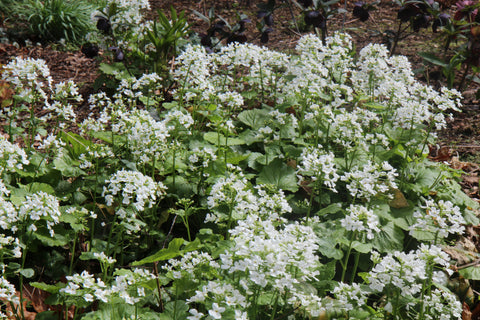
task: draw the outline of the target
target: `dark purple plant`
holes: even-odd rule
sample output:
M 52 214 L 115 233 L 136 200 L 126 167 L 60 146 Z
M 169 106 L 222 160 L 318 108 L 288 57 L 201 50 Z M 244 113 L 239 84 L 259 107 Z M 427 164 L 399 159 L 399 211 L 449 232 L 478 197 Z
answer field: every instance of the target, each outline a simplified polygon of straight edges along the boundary
M 353 16 L 357 17 L 360 21 L 364 22 L 368 20 L 370 16 L 369 10 L 370 10 L 369 6 L 366 3 L 362 2 L 356 2 L 355 4 L 354 2 L 353 15 Z

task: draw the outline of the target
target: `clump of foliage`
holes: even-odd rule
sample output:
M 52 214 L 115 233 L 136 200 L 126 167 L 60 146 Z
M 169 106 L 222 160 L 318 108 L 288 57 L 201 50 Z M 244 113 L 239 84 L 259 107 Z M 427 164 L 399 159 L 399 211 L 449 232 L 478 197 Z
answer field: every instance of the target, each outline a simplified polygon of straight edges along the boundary
M 9 10 L 11 15 L 15 16 L 19 20 L 15 20 L 15 24 L 20 23 L 25 25 L 28 29 L 30 36 L 43 42 L 56 41 L 63 39 L 69 42 L 78 44 L 82 42 L 85 36 L 93 27 L 91 21 L 90 16 L 94 8 L 89 2 L 84 0 L 79 1 L 65 0 L 46 0 L 42 1 L 38 0 L 25 0 L 13 3 Z
M 143 11 L 151 8 L 148 0 L 140 1 L 133 3 L 115 0 L 110 0 L 94 14 L 96 25 L 96 30 L 88 35 L 85 47 L 85 54 L 95 56 L 92 50 L 92 45 L 103 48 L 106 53 L 111 53 L 104 56 L 104 60 L 100 67 L 102 74 L 96 81 L 95 86 L 96 90 L 101 87 L 107 88 L 111 92 L 124 78 L 128 78 L 133 75 L 138 77 L 145 73 L 157 73 L 164 81 L 164 94 L 172 84 L 169 78 L 170 63 L 177 54 L 179 49 L 184 46 L 190 31 L 184 12 L 177 13 L 172 6 L 170 13 L 170 21 L 163 12 L 157 11 L 158 18 L 154 20 L 146 20 L 143 15 Z
M 456 276 L 475 277 L 475 267 L 464 266 L 455 275 L 450 267 L 455 262 L 442 250 L 464 233 L 466 224 L 477 224 L 478 205 L 462 192 L 456 180 L 462 173 L 428 159 L 428 146 L 435 143 L 435 130 L 445 127 L 449 111 L 460 107 L 461 93 L 443 87 L 439 92 L 415 80 L 406 57 L 390 56 L 386 46 L 371 44 L 362 49 L 357 57 L 349 35 L 337 33 L 323 41 L 313 34 L 302 37 L 294 54 L 286 54 L 247 44 L 233 43 L 210 55 L 201 45 L 189 45 L 176 58 L 170 76 L 176 83 L 171 102 L 159 104 L 156 93 L 164 89 L 164 81 L 156 72 L 122 78 L 113 95 L 100 92 L 88 97 L 92 115 L 80 124 L 78 134 L 68 130 L 74 116 L 68 111 L 79 96 L 74 83 L 54 85 L 42 60 L 16 58 L 2 69 L 2 80 L 12 88 L 0 118 L 9 136 L 0 139 L 0 256 L 2 299 L 4 317 L 24 318 L 24 283 L 51 293 L 46 303 L 56 305 L 65 319 L 72 309 L 80 319 L 319 319 L 460 319 L 463 306 L 452 285 Z M 101 28 L 115 32 L 114 18 L 108 17 L 110 28 Z M 38 316 L 55 317 L 52 310 Z
M 232 26 L 222 17 L 215 14 L 214 6 L 208 10 L 208 16 L 204 15 L 197 11 L 193 10 L 195 14 L 208 24 L 208 28 L 206 33 L 200 33 L 199 35 L 201 44 L 210 52 L 220 47 L 221 47 L 223 39 L 227 45 L 234 42 L 244 43 L 248 40 L 245 34 L 246 24 L 251 22 L 245 14 L 237 14 L 237 22 Z
M 442 74 L 446 77 L 447 85 L 451 89 L 456 84 L 458 89 L 462 90 L 465 86 L 467 80 L 479 82 L 479 78 L 475 75 L 478 74 L 480 65 L 480 50 L 478 43 L 480 32 L 480 18 L 478 15 L 479 3 L 467 0 L 456 2 L 456 9 L 453 18 L 444 15 L 439 18 L 437 25 L 441 27 L 441 31 L 444 37 L 445 41 L 443 54 L 433 53 L 421 53 L 421 56 L 428 62 L 441 68 Z M 456 83 L 456 76 L 463 66 L 463 70 L 461 73 L 460 80 Z M 452 49 L 452 43 L 457 43 Z

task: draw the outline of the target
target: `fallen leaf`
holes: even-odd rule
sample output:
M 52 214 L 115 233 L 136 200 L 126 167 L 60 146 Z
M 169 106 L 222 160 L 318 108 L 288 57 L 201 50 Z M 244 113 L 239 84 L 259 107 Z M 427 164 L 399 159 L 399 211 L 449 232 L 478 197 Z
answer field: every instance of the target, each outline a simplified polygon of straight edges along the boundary
M 403 208 L 409 207 L 409 204 L 403 193 L 398 189 L 394 189 L 394 197 L 389 203 L 390 207 L 398 209 Z

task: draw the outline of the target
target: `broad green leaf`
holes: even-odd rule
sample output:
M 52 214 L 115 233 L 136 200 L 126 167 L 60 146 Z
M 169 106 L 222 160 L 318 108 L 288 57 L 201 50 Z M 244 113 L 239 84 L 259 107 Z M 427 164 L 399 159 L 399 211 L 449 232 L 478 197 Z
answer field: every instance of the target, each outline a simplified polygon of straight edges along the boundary
M 241 145 L 245 144 L 245 141 L 239 138 L 231 137 L 226 138 L 223 134 L 215 132 L 208 132 L 204 134 L 204 139 L 209 142 L 215 145 L 225 146 L 226 145 L 228 146 Z
M 480 266 L 473 266 L 462 269 L 459 269 L 458 271 L 460 275 L 467 279 L 472 280 L 480 280 Z
M 124 65 L 120 62 L 119 62 L 111 64 L 103 63 L 100 64 L 99 69 L 104 73 L 110 75 L 115 75 L 117 78 L 118 76 L 116 75 L 120 72 L 121 73 L 125 71 L 126 70 Z
M 69 177 L 76 177 L 85 175 L 84 171 L 78 167 L 79 163 L 77 160 L 74 160 L 66 154 L 65 154 L 60 158 L 58 158 L 54 159 L 53 164 L 54 162 L 55 169 L 59 170 L 64 176 Z
M 24 190 L 30 193 L 44 192 L 51 195 L 55 194 L 55 192 L 54 188 L 50 185 L 45 183 L 34 182 L 26 185 L 22 186 Z
M 60 282 L 54 285 L 48 284 L 41 282 L 31 282 L 30 284 L 31 286 L 50 293 L 53 294 L 59 292 L 60 289 L 65 287 L 67 285 L 64 283 Z
M 448 65 L 448 63 L 447 63 L 436 56 L 434 54 L 426 52 L 418 52 L 417 54 L 423 58 L 424 60 L 433 64 L 436 65 L 443 67 L 447 67 Z
M 351 247 L 358 252 L 363 253 L 368 253 L 372 251 L 373 245 L 370 243 L 365 243 L 357 241 L 353 241 Z
M 27 278 L 30 278 L 34 276 L 35 272 L 32 268 L 29 268 L 25 269 L 21 269 L 17 271 L 22 275 Z
M 139 261 L 133 262 L 132 265 L 137 266 L 171 259 L 181 255 L 182 251 L 179 249 L 185 241 L 183 238 L 175 238 L 169 243 L 168 248 L 164 248 L 160 250 L 156 253 Z
M 181 300 L 176 300 L 178 301 L 170 301 L 165 304 L 165 308 L 164 312 L 165 314 L 170 316 L 170 319 L 185 320 L 188 318 L 186 317 L 192 315 L 188 312 L 189 308 L 185 301 Z
M 316 214 L 320 216 L 327 214 L 331 214 L 339 212 L 343 210 L 342 207 L 343 206 L 339 203 L 333 203 L 322 209 L 317 212 Z
M 246 110 L 242 112 L 237 116 L 238 120 L 256 130 L 264 126 L 266 120 L 268 116 L 268 111 L 264 109 L 253 109 L 251 110 Z
M 403 250 L 403 246 L 404 234 L 402 230 L 392 222 L 388 222 L 388 223 L 380 227 L 381 231 L 374 234 L 374 238 L 372 241 L 373 247 L 380 252 L 384 253 Z
M 50 235 L 49 231 L 43 228 L 42 228 L 33 233 L 34 236 L 45 245 L 52 247 L 59 246 L 63 246 L 67 245 L 70 241 L 69 237 L 56 232 L 55 233 L 53 237 Z M 57 228 L 53 228 L 57 231 L 59 231 L 59 229 Z
M 62 131 L 59 136 L 66 142 L 67 142 L 69 147 L 72 152 L 72 156 L 77 157 L 81 155 L 79 154 L 85 153 L 86 150 L 88 146 L 92 145 L 92 142 L 86 139 L 75 133 Z
M 279 189 L 284 190 L 295 192 L 298 190 L 298 186 L 296 173 L 293 168 L 288 166 L 280 159 L 276 159 L 268 165 L 264 167 L 258 176 L 256 180 L 256 184 L 270 184 L 275 186 Z

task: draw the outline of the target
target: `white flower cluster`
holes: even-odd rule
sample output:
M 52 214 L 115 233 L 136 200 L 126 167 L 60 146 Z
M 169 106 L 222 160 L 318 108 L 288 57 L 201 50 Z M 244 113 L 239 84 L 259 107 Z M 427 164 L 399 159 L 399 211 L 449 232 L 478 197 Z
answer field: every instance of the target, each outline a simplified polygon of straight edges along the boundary
M 18 238 L 15 238 L 11 236 L 6 236 L 5 234 L 1 233 L 0 234 L 0 252 L 3 258 L 4 257 L 8 257 L 10 256 L 16 258 L 20 258 L 22 254 L 20 243 Z
M 300 155 L 301 162 L 297 172 L 301 175 L 299 181 L 303 180 L 303 176 L 307 176 L 311 177 L 312 181 L 319 181 L 332 191 L 337 192 L 336 187 L 336 183 L 340 177 L 337 173 L 337 169 L 335 163 L 335 155 L 331 152 L 325 152 L 322 145 L 318 145 L 317 147 L 308 147 L 303 150 L 301 156 Z
M 208 208 L 213 211 L 206 215 L 205 222 L 225 223 L 230 220 L 236 221 L 244 219 L 249 213 L 254 213 L 263 218 L 268 217 L 274 219 L 292 211 L 291 207 L 288 203 L 282 190 L 276 191 L 271 191 L 265 186 L 260 185 L 252 188 L 243 174 L 240 172 L 229 172 L 226 177 L 220 177 L 217 181 L 211 188 L 210 194 L 207 200 Z
M 123 101 L 126 105 L 130 106 L 136 104 L 138 99 L 142 97 L 153 100 L 155 96 L 154 91 L 162 89 L 162 79 L 159 75 L 155 73 L 149 74 L 144 74 L 138 79 L 134 77 L 123 78 L 117 88 L 113 98 L 119 101 Z
M 16 291 L 15 286 L 2 276 L 0 278 L 0 305 L 6 303 L 6 302 L 11 303 L 17 305 L 19 305 L 19 298 L 16 294 Z M 3 308 L 2 307 L 2 311 L 0 311 L 0 319 L 12 319 L 13 315 L 11 314 L 6 314 L 2 312 Z M 11 304 L 7 306 L 11 307 Z
M 14 205 L 8 200 L 4 197 L 9 196 L 10 192 L 1 179 L 0 182 L 0 228 L 7 230 L 11 230 L 15 232 L 17 231 L 16 223 L 20 220 L 16 209 Z
M 0 135 L 0 173 L 6 171 L 13 172 L 17 169 L 22 169 L 24 165 L 28 165 L 29 161 L 25 152 L 22 148 L 15 144 L 10 143 L 4 136 Z
M 178 67 L 175 71 L 175 78 L 184 86 L 177 90 L 177 95 L 181 95 L 181 99 L 188 101 L 198 99 L 207 102 L 213 97 L 218 100 L 227 109 L 232 110 L 244 105 L 244 99 L 241 93 L 245 86 L 256 88 L 261 87 L 267 95 L 275 96 L 277 92 L 273 89 L 288 64 L 288 59 L 287 55 L 249 44 L 233 43 L 222 48 L 219 53 L 208 55 L 202 46 L 189 46 L 177 59 Z M 238 75 L 237 71 L 241 71 L 242 82 L 237 79 Z M 226 87 L 225 83 L 233 84 Z
M 205 222 L 213 222 L 217 223 L 221 222 L 225 222 L 231 219 L 235 220 L 240 220 L 244 218 L 248 212 L 254 212 L 258 210 L 257 200 L 250 186 L 248 181 L 241 172 L 230 172 L 224 177 L 219 178 L 211 188 L 207 201 L 208 208 L 213 212 L 206 215 Z
M 414 296 L 421 292 L 424 281 L 427 277 L 431 267 L 436 265 L 440 267 L 445 271 L 451 273 L 448 255 L 436 246 L 427 246 L 422 244 L 420 248 L 415 251 L 408 253 L 396 251 L 385 256 L 378 262 L 370 272 L 368 278 L 369 287 L 374 292 L 382 292 L 385 290 L 394 290 L 401 292 L 402 296 Z M 432 279 L 440 284 L 444 284 L 445 277 L 443 271 L 433 271 Z
M 93 144 L 86 147 L 85 153 L 80 154 L 79 159 L 80 162 L 79 167 L 82 169 L 86 169 L 94 167 L 94 163 L 101 159 L 114 157 L 114 154 L 112 150 L 108 145 L 102 144 Z
M 353 197 L 357 199 L 364 199 L 368 201 L 373 197 L 384 196 L 390 197 L 390 193 L 398 187 L 395 180 L 398 175 L 395 168 L 394 168 L 386 161 L 380 164 L 369 161 L 360 169 L 356 166 L 352 168 L 349 172 L 346 172 L 339 178 L 343 181 L 347 181 L 347 188 L 351 195 Z
M 424 313 L 424 319 L 429 320 L 434 320 L 438 319 L 447 320 L 453 320 L 462 319 L 462 312 L 463 308 L 461 303 L 458 299 L 453 293 L 435 288 L 430 294 L 424 297 L 424 308 L 428 311 Z
M 16 57 L 5 66 L 2 75 L 2 79 L 8 81 L 15 90 L 17 95 L 21 97 L 28 103 L 34 104 L 40 102 L 48 113 L 40 119 L 43 121 L 51 119 L 55 116 L 58 120 L 58 125 L 62 128 L 66 126 L 65 121 L 75 121 L 75 114 L 70 101 L 81 102 L 82 98 L 74 81 L 63 82 L 53 85 L 53 80 L 50 75 L 50 71 L 45 61 L 41 59 L 37 59 Z M 8 107 L 1 111 L 3 117 L 10 118 L 14 115 L 16 111 Z M 16 125 L 15 120 L 13 119 L 12 125 Z
M 374 234 L 380 232 L 379 225 L 379 220 L 377 215 L 373 211 L 362 205 L 352 205 L 347 209 L 347 215 L 340 221 L 342 226 L 348 231 L 357 231 L 361 233 L 366 233 L 366 237 L 370 240 L 374 238 Z
M 156 121 L 146 110 L 135 110 L 131 112 L 123 114 L 119 120 L 118 125 L 114 130 L 114 132 L 123 135 L 127 138 L 127 147 L 137 159 L 139 163 L 144 164 L 149 162 L 153 162 L 154 159 L 162 159 L 168 148 L 167 138 L 170 136 L 169 129 L 164 121 Z
M 67 82 L 61 82 L 55 85 L 54 91 L 52 95 L 53 102 L 46 102 L 45 109 L 54 112 L 58 118 L 64 121 L 58 122 L 61 128 L 65 128 L 66 124 L 65 121 L 75 122 L 76 116 L 72 104 L 70 104 L 70 101 L 80 102 L 83 100 L 80 94 L 76 85 L 72 80 Z M 53 114 L 50 114 L 44 118 L 49 119 L 53 118 Z
M 192 251 L 184 254 L 181 259 L 171 259 L 167 265 L 163 266 L 163 269 L 171 273 L 172 278 L 177 279 L 184 277 L 188 277 L 192 281 L 199 282 L 206 273 L 204 268 L 210 268 L 217 269 L 221 266 L 211 257 L 211 255 L 205 252 Z
M 100 263 L 105 264 L 111 265 L 115 263 L 116 261 L 117 260 L 113 258 L 108 256 L 103 252 L 94 252 L 93 254 L 94 258 L 96 258 Z
M 413 216 L 415 219 L 415 223 L 410 226 L 410 234 L 414 234 L 415 231 L 425 231 L 433 233 L 439 240 L 447 237 L 452 234 L 462 235 L 465 229 L 463 225 L 466 224 L 461 211 L 459 207 L 455 205 L 450 201 L 440 200 L 436 201 L 433 199 L 425 199 L 425 205 L 420 205 L 420 209 L 414 211 Z
M 203 259 L 197 260 L 200 264 L 209 263 L 209 267 L 216 268 L 220 275 L 214 280 L 210 280 L 188 300 L 189 303 L 204 304 L 208 312 L 208 316 L 215 319 L 225 318 L 229 314 L 239 314 L 249 306 L 258 288 L 271 291 L 281 296 L 286 296 L 291 305 L 300 306 L 303 311 L 310 305 L 309 301 L 316 300 L 316 312 L 311 305 L 312 314 L 318 316 L 321 298 L 307 296 L 296 288 L 298 284 L 315 279 L 319 274 L 318 267 L 320 266 L 319 257 L 315 254 L 318 248 L 316 235 L 310 227 L 301 225 L 297 223 L 289 224 L 282 218 L 263 219 L 255 214 L 249 214 L 244 220 L 238 221 L 238 226 L 230 231 L 231 236 L 230 240 L 234 242 L 234 246 L 221 254 L 218 262 Z M 184 268 L 188 270 L 192 268 L 188 259 L 184 264 L 171 260 L 169 270 L 178 269 L 176 275 L 183 276 Z M 188 319 L 205 319 L 206 315 L 193 308 L 189 312 L 193 315 Z M 276 227 L 280 220 L 282 227 Z M 229 275 L 222 278 L 221 274 Z M 203 255 L 196 253 L 195 257 Z M 232 283 L 229 279 L 236 279 Z
M 116 35 L 121 35 L 128 32 L 137 33 L 144 27 L 144 17 L 141 11 L 150 9 L 150 4 L 148 0 L 108 0 L 104 2 L 105 3 L 104 12 L 109 14 L 108 18 L 111 26 L 112 32 Z M 107 36 L 102 34 L 99 30 L 94 32 L 95 33 L 87 35 L 87 39 L 92 37 L 94 35 L 106 42 Z M 107 18 L 103 13 L 98 11 L 92 13 L 91 17 L 95 24 L 99 17 Z M 124 41 L 120 41 L 120 45 L 124 45 Z M 126 42 L 125 45 L 129 45 Z
M 214 162 L 217 158 L 215 151 L 212 147 L 206 146 L 201 148 L 199 147 L 195 147 L 191 150 L 191 154 L 188 158 L 189 166 L 190 171 L 196 171 L 202 168 L 207 168 L 210 163 Z M 208 175 L 207 173 L 203 173 L 206 178 Z
M 27 195 L 24 202 L 18 207 L 18 221 L 28 221 L 32 223 L 26 229 L 30 231 L 37 231 L 36 221 L 45 220 L 47 229 L 52 237 L 54 236 L 53 226 L 59 223 L 61 214 L 59 203 L 58 199 L 54 196 L 42 191 L 40 191 L 31 195 Z
M 336 307 L 341 309 L 346 312 L 348 312 L 357 308 L 361 307 L 366 304 L 367 297 L 365 292 L 358 283 L 347 284 L 340 282 L 335 288 L 332 292 L 334 294 L 336 301 Z
M 132 205 L 136 210 L 140 212 L 145 210 L 145 207 L 151 208 L 156 201 L 161 199 L 165 192 L 166 188 L 161 182 L 156 182 L 150 177 L 143 175 L 141 172 L 122 169 L 111 176 L 106 181 L 107 186 L 104 186 L 102 196 L 104 196 L 107 205 L 112 206 L 116 197 L 118 197 L 122 206 L 127 206 Z
M 169 132 L 176 131 L 185 131 L 190 134 L 189 128 L 195 123 L 190 113 L 183 111 L 179 109 L 173 109 L 168 111 L 164 117 L 164 121 L 168 127 Z
M 85 270 L 80 274 L 76 274 L 66 277 L 68 281 L 66 288 L 60 289 L 60 293 L 70 296 L 82 297 L 87 302 L 101 301 L 105 303 L 110 303 L 119 298 L 128 304 L 133 305 L 139 302 L 145 295 L 145 288 L 143 284 L 151 280 L 156 279 L 154 275 L 148 271 L 143 269 L 135 269 L 132 271 L 124 269 L 120 269 L 115 272 L 115 277 L 111 283 L 107 284 L 99 278 L 96 278 Z
M 15 59 L 10 61 L 7 65 L 3 67 L 2 79 L 7 81 L 14 87 L 17 94 L 28 102 L 32 102 L 39 98 L 47 101 L 47 93 L 51 88 L 53 80 L 50 75 L 50 71 L 45 61 L 41 59 L 39 59 L 16 57 Z

